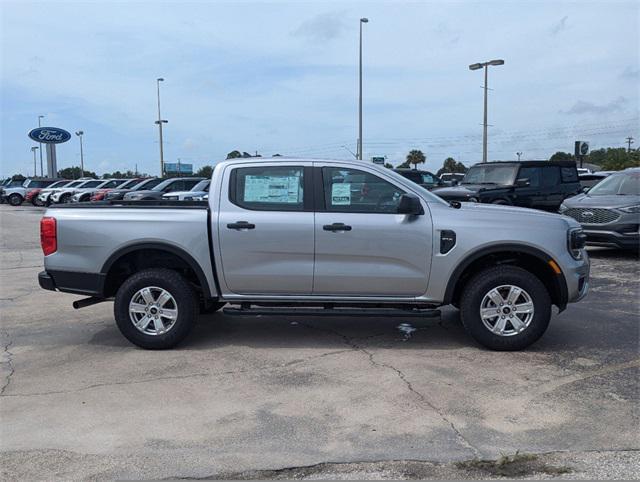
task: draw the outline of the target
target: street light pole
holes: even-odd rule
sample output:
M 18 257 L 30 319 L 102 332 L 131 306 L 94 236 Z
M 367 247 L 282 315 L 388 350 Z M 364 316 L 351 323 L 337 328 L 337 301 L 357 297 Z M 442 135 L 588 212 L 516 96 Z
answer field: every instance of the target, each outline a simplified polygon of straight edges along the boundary
M 37 175 L 37 170 L 36 155 L 36 151 L 40 148 L 37 146 L 32 146 L 31 149 L 32 153 L 33 151 L 34 165 L 34 177 L 38 176 Z
M 42 147 L 42 143 L 39 143 L 39 151 L 40 161 L 41 177 L 43 177 L 43 160 Z M 39 115 L 38 118 L 38 127 L 41 127 L 41 119 L 45 117 L 44 115 Z
M 488 108 L 488 67 L 491 66 L 503 65 L 505 60 L 499 59 L 489 61 L 470 65 L 469 66 L 469 70 L 476 70 L 484 68 L 484 104 L 483 127 L 483 158 L 482 163 L 487 162 L 488 158 L 487 147 Z
M 368 23 L 368 18 L 361 18 L 359 22 L 359 128 L 357 156 L 358 160 L 362 160 L 363 156 L 363 149 L 362 145 L 363 143 L 362 120 L 362 27 L 364 23 Z
M 79 177 L 84 177 L 84 172 L 83 151 L 83 134 L 84 134 L 82 130 L 80 130 L 75 133 L 79 138 L 80 142 L 80 146 L 81 164 L 81 176 Z
M 158 119 L 155 123 L 159 126 L 159 134 L 160 156 L 160 177 L 163 177 L 164 173 L 163 145 L 163 129 L 162 127 L 163 123 L 167 123 L 169 121 L 162 120 L 161 116 L 160 103 L 160 87 L 159 89 L 160 82 L 164 82 L 164 78 L 157 78 L 157 95 L 158 115 Z
M 518 162 L 520 162 L 522 154 L 524 153 L 520 152 L 516 152 L 516 154 L 518 158 Z

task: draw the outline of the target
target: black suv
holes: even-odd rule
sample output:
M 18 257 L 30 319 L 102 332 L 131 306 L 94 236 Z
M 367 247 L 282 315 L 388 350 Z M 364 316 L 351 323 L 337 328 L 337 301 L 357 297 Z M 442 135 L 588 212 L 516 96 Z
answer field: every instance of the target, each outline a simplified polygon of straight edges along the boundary
M 490 162 L 478 164 L 471 167 L 458 186 L 434 189 L 433 193 L 448 201 L 465 201 L 512 205 L 546 210 L 556 212 L 564 199 L 579 192 L 580 186 L 576 165 L 574 161 L 523 161 L 521 162 Z
M 395 172 L 417 184 L 425 188 L 430 190 L 436 187 L 444 186 L 444 184 L 440 178 L 436 175 L 428 171 L 419 170 L 415 169 L 394 169 Z

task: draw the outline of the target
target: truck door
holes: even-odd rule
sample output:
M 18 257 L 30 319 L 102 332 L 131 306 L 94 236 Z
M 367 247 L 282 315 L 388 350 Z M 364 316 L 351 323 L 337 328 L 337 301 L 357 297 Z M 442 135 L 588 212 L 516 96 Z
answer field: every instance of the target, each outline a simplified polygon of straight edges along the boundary
M 557 166 L 543 166 L 543 190 L 544 200 L 543 209 L 555 211 L 557 210 L 564 199 L 562 182 L 561 179 L 560 167 L 556 165 Z
M 432 223 L 428 208 L 424 203 L 425 214 L 417 216 L 400 215 L 396 213 L 400 197 L 407 192 L 391 178 L 384 178 L 378 173 L 332 164 L 328 166 L 314 168 L 314 181 L 316 192 L 315 237 L 315 261 L 313 295 L 372 296 L 420 296 L 426 292 L 431 261 L 432 241 Z
M 542 167 L 531 166 L 533 167 L 521 167 L 517 176 L 514 191 L 514 203 L 516 206 L 540 209 L 544 201 L 542 193 Z M 519 180 L 521 182 L 527 180 L 529 185 L 518 185 Z
M 224 170 L 220 195 L 217 222 L 212 215 L 213 233 L 217 233 L 219 245 L 219 258 L 226 287 L 232 294 L 292 295 L 312 294 L 314 250 L 314 214 L 312 210 L 311 163 L 297 162 L 290 165 L 263 163 L 231 165 Z

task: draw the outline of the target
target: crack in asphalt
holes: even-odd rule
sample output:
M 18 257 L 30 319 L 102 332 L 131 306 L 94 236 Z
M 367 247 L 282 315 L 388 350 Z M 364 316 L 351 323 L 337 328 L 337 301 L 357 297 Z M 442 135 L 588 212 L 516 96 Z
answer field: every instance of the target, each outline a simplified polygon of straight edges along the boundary
M 4 346 L 3 355 L 6 356 L 6 362 L 5 362 L 8 367 L 9 371 L 4 384 L 0 389 L 0 396 L 4 396 L 4 393 L 11 381 L 11 379 L 15 372 L 15 369 L 13 363 L 13 353 L 9 349 L 14 342 L 9 337 L 9 342 Z
M 176 380 L 203 377 L 216 377 L 262 371 L 285 368 L 304 363 L 308 361 L 351 351 L 352 350 L 336 350 L 298 360 L 294 360 L 283 364 L 266 366 L 256 369 L 244 369 L 214 373 L 208 372 L 195 373 L 182 375 L 157 377 L 144 379 L 118 382 L 108 382 L 95 384 L 75 389 L 68 390 L 48 391 L 44 392 L 16 393 L 5 395 L 0 392 L 0 396 L 5 397 L 23 397 L 42 396 L 71 393 L 75 393 L 104 387 L 126 385 L 133 385 L 165 380 Z
M 335 335 L 343 339 L 344 343 L 351 347 L 354 351 L 358 351 L 366 355 L 371 365 L 377 368 L 384 368 L 393 371 L 396 375 L 406 386 L 409 392 L 413 393 L 422 403 L 426 405 L 438 415 L 452 429 L 461 445 L 473 453 L 473 457 L 480 457 L 481 453 L 461 432 L 449 418 L 423 394 L 414 388 L 412 384 L 401 370 L 392 365 L 376 361 L 372 352 L 354 342 L 354 338 L 351 338 L 335 330 L 325 328 L 321 328 L 303 323 L 299 323 L 303 326 Z
M 0 298 L 0 301 L 8 301 L 13 302 L 19 299 L 24 297 L 29 296 L 35 291 L 35 288 L 31 288 L 27 293 L 20 294 L 13 297 L 4 298 Z

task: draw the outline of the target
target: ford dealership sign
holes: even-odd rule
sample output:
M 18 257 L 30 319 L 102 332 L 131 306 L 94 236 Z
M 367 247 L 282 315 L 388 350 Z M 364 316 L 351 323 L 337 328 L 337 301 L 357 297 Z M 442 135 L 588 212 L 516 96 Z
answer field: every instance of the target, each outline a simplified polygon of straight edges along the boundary
M 67 142 L 71 139 L 71 134 L 63 129 L 52 127 L 39 127 L 32 130 L 27 135 L 33 140 L 40 143 L 51 144 L 55 144 Z

